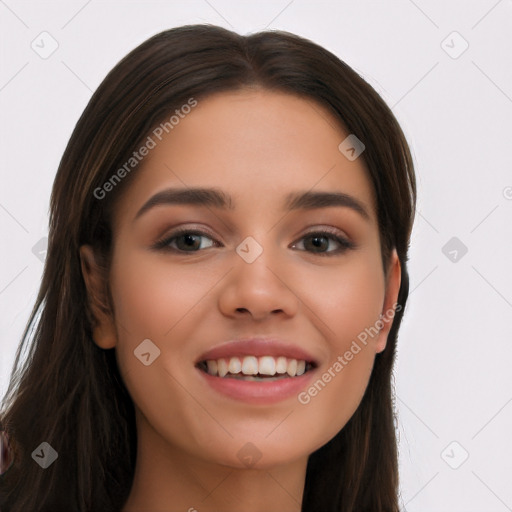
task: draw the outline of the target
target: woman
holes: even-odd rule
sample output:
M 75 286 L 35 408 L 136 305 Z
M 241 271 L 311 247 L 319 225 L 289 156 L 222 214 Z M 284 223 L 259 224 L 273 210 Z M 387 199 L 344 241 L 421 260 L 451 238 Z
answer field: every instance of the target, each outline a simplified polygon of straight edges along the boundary
M 41 288 L 21 345 L 0 418 L 10 445 L 9 463 L 0 479 L 0 509 L 6 512 L 37 511 L 240 510 L 339 511 L 398 511 L 398 477 L 391 380 L 397 335 L 408 293 L 407 254 L 416 201 L 415 177 L 408 145 L 395 117 L 376 92 L 346 64 L 316 44 L 286 32 L 263 32 L 245 37 L 212 25 L 178 27 L 153 36 L 125 57 L 104 79 L 77 124 L 59 167 L 52 192 L 49 244 Z M 22 347 L 30 342 L 28 362 L 20 362 Z

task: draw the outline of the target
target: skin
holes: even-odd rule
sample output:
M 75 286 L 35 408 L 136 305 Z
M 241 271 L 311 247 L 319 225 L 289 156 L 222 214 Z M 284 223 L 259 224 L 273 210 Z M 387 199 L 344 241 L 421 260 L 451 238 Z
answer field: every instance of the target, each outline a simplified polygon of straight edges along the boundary
M 319 360 L 318 377 L 330 368 L 364 329 L 371 326 L 395 305 L 400 285 L 400 265 L 394 250 L 386 275 L 383 270 L 373 190 L 362 157 L 350 162 L 337 148 L 347 134 L 333 116 L 320 105 L 296 96 L 257 89 L 244 90 L 217 94 L 200 102 L 146 157 L 120 199 L 114 215 L 114 252 L 108 275 L 102 275 L 90 246 L 81 247 L 82 268 L 97 324 L 94 330 L 94 342 L 104 349 L 115 347 L 121 373 L 135 404 L 138 435 L 138 454 L 134 484 L 123 511 L 300 511 L 308 456 L 327 442 L 347 423 L 359 404 L 368 383 L 376 353 L 384 350 L 392 321 L 385 321 L 380 331 L 320 392 L 304 405 L 295 396 L 271 405 L 252 405 L 220 395 L 200 380 L 193 365 L 198 356 L 213 346 L 240 336 L 275 335 L 309 350 Z M 226 211 L 211 206 L 157 205 L 135 220 L 136 213 L 151 196 L 167 187 L 218 187 L 233 197 L 235 209 Z M 346 206 L 284 212 L 281 205 L 289 192 L 310 190 L 343 192 L 356 198 L 368 210 L 369 220 Z M 155 242 L 170 234 L 178 225 L 207 232 L 195 242 L 200 249 L 188 250 L 182 236 L 171 244 L 183 253 L 151 249 Z M 336 253 L 338 242 L 329 238 L 317 249 L 304 237 L 330 225 L 357 247 Z M 151 339 L 162 353 L 150 366 L 143 365 L 132 353 L 144 339 Z M 234 249 L 249 235 L 261 245 L 263 253 L 250 265 Z M 236 454 L 250 441 L 262 457 L 250 468 Z M 108 310 L 104 289 L 108 278 L 114 310 Z

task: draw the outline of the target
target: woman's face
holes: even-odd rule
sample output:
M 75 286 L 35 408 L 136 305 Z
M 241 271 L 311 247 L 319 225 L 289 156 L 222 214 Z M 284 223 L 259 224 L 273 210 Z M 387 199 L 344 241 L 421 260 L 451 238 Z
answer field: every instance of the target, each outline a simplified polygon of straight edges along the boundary
M 139 431 L 151 432 L 161 445 L 201 460 L 236 467 L 270 467 L 306 457 L 333 437 L 344 426 L 359 405 L 368 382 L 376 353 L 384 349 L 391 321 L 378 322 L 382 313 L 389 319 L 400 285 L 399 264 L 394 253 L 387 282 L 383 271 L 374 196 L 362 157 L 351 161 L 337 148 L 349 134 L 342 131 L 330 113 L 314 102 L 285 94 L 259 90 L 220 93 L 204 100 L 161 138 L 145 157 L 117 206 L 114 221 L 114 248 L 109 280 L 114 309 L 114 323 L 103 317 L 95 341 L 106 349 L 115 345 L 121 373 L 136 406 Z M 225 201 L 192 202 L 172 200 L 171 191 L 189 191 L 198 188 L 215 190 Z M 247 374 L 283 372 L 251 380 L 217 376 L 219 371 L 239 371 L 238 360 Z M 307 198 L 290 209 L 291 197 L 307 194 L 342 194 L 342 200 Z M 257 338 L 263 342 L 239 346 L 235 340 Z M 306 361 L 306 373 L 292 378 L 295 358 L 300 374 Z M 109 329 L 116 333 L 114 338 L 102 337 Z

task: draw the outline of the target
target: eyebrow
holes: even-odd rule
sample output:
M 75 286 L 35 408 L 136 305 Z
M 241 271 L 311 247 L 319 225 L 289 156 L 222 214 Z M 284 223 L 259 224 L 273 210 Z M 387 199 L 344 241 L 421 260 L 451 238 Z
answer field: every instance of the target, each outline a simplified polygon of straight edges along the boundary
M 194 205 L 212 207 L 228 210 L 235 210 L 233 199 L 228 194 L 216 188 L 200 188 L 169 188 L 155 194 L 141 207 L 135 216 L 135 220 L 154 207 L 164 205 Z M 350 208 L 366 220 L 370 220 L 370 215 L 364 205 L 356 198 L 346 193 L 327 191 L 300 191 L 291 193 L 286 196 L 283 209 L 288 211 L 299 210 L 306 210 L 330 207 L 341 207 Z

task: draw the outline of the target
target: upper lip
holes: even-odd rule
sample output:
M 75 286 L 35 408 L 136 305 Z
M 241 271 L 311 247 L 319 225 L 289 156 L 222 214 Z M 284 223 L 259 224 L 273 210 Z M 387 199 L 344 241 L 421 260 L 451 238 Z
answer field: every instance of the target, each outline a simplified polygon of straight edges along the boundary
M 265 337 L 265 338 L 260 337 L 258 338 L 246 338 L 229 341 L 218 345 L 205 352 L 197 359 L 196 364 L 208 360 L 214 360 L 223 358 L 228 359 L 232 357 L 257 356 L 275 356 L 273 357 L 283 356 L 291 359 L 304 360 L 314 365 L 318 364 L 316 358 L 303 348 L 299 346 L 278 338 Z

